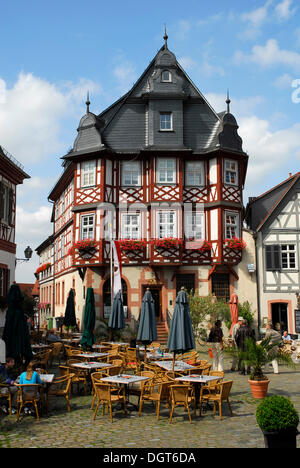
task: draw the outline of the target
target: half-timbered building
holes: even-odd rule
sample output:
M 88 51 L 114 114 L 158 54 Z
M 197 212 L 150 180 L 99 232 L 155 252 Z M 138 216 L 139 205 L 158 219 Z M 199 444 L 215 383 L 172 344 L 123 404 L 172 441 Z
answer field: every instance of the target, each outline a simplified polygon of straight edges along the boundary
M 16 227 L 16 191 L 17 185 L 22 184 L 24 179 L 30 178 L 24 171 L 24 167 L 2 146 L 0 146 L 0 305 L 7 294 L 9 286 L 15 279 L 16 249 L 15 235 Z
M 145 288 L 150 287 L 156 303 L 158 330 L 167 330 L 168 315 L 172 314 L 177 291 L 183 285 L 204 295 L 214 292 L 218 298 L 228 300 L 234 289 L 238 291 L 239 269 L 243 251 L 231 248 L 225 240 L 242 237 L 243 193 L 248 157 L 243 150 L 236 120 L 230 112 L 228 97 L 226 111 L 218 115 L 178 63 L 174 54 L 169 50 L 166 36 L 165 43 L 129 92 L 98 115 L 92 114 L 88 99 L 86 113 L 81 119 L 73 148 L 62 157 L 63 172 L 49 195 L 49 200 L 54 203 L 53 224 L 55 316 L 64 311 L 67 292 L 73 286 L 76 290 L 76 311 L 80 317 L 86 288 L 90 286 L 94 287 L 98 317 L 108 317 L 110 310 L 110 238 L 122 240 L 122 274 L 123 294 L 128 320 L 133 316 L 138 317 Z M 82 250 L 77 242 L 88 239 L 93 241 L 88 249 Z
M 300 308 L 297 298 L 300 288 L 300 174 L 298 172 L 282 182 L 256 198 L 250 198 L 246 210 L 246 221 L 249 228 L 255 232 L 256 242 L 258 301 L 258 319 L 263 329 L 267 320 L 271 320 L 275 324 L 279 324 L 282 331 L 287 330 L 292 334 L 300 333 L 299 323 L 296 327 L 295 318 L 295 310 Z

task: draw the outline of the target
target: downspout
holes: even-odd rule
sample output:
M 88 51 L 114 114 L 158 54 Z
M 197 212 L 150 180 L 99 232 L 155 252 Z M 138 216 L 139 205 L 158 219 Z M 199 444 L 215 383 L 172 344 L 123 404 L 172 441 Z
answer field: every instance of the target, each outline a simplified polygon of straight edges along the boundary
M 257 298 L 257 319 L 258 323 L 257 324 L 258 338 L 260 341 L 261 336 L 260 335 L 261 312 L 260 299 L 260 288 L 258 270 L 258 250 L 257 241 L 258 235 L 256 231 L 253 236 L 255 243 L 255 260 L 256 268 L 255 272 L 256 278 Z
M 52 297 L 52 304 L 53 310 L 52 308 L 54 319 L 55 317 L 55 276 L 55 244 L 53 241 L 53 253 L 54 251 L 53 260 L 53 278 Z M 53 234 L 54 237 L 55 231 L 55 202 L 49 199 L 49 196 L 47 201 L 53 204 L 54 212 Z

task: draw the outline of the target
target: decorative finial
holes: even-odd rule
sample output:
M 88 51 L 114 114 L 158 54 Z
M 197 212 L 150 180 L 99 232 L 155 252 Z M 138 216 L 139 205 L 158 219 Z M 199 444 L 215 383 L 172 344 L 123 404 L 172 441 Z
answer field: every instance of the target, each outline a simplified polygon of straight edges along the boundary
M 86 112 L 88 115 L 89 111 L 89 107 L 90 103 L 89 98 L 89 91 L 87 91 L 87 99 L 86 104 L 87 108 Z
M 227 97 L 226 101 L 227 107 L 227 113 L 230 113 L 230 105 L 231 101 L 229 97 L 229 90 L 227 90 Z
M 166 23 L 165 26 L 165 32 L 163 38 L 165 42 L 165 49 L 169 48 L 167 46 L 167 44 L 168 36 L 166 30 Z

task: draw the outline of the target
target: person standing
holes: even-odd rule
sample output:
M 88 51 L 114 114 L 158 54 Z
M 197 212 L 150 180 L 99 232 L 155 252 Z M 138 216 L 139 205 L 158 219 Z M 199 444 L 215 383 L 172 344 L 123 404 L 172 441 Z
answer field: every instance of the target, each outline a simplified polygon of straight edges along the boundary
M 235 352 L 237 348 L 236 337 L 237 332 L 241 325 L 243 320 L 243 317 L 238 317 L 238 321 L 232 328 L 232 343 L 233 347 L 235 350 Z M 231 371 L 234 372 L 236 369 L 237 363 L 238 365 L 238 371 L 240 371 L 240 364 L 238 360 L 237 354 L 235 353 L 233 358 L 231 367 Z
M 223 332 L 221 326 L 221 321 L 217 320 L 211 330 L 209 334 L 208 341 L 211 345 L 213 352 L 213 365 L 212 369 L 216 371 L 222 371 L 224 370 L 224 366 L 223 362 L 224 358 L 223 353 Z
M 243 352 L 247 351 L 246 343 L 246 339 L 248 338 L 254 339 L 254 335 L 253 331 L 249 326 L 248 322 L 245 318 L 241 324 L 241 325 L 237 331 L 235 338 L 236 343 L 239 350 L 239 351 Z M 240 358 L 239 361 L 238 365 L 240 369 L 240 374 L 245 375 L 245 362 L 244 360 Z M 251 366 L 247 365 L 247 374 L 250 374 L 250 367 Z
M 281 339 L 281 333 L 278 331 L 274 329 L 272 322 L 268 322 L 266 326 L 266 332 L 265 339 L 269 338 L 270 340 L 270 344 L 280 344 L 282 340 Z M 274 374 L 279 374 L 278 363 L 276 359 L 274 359 L 271 361 L 273 368 Z M 274 346 L 271 351 L 271 353 L 273 352 L 277 352 L 278 348 L 278 346 Z M 268 363 L 266 366 L 266 371 L 268 368 Z

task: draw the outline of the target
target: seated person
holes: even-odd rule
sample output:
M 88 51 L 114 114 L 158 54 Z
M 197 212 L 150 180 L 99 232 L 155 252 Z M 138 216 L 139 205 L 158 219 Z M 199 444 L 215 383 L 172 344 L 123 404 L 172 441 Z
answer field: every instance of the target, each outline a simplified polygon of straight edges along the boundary
M 60 342 L 61 340 L 61 338 L 56 335 L 55 334 L 54 329 L 53 329 L 49 330 L 49 331 L 47 335 L 47 341 L 52 342 Z
M 12 400 L 12 406 L 15 406 L 15 400 L 17 389 L 14 380 L 10 378 L 8 374 L 8 370 L 13 368 L 15 364 L 14 358 L 10 357 L 6 357 L 6 363 L 0 365 L 0 383 L 4 384 L 8 384 L 10 387 L 11 394 Z M 4 395 L 8 393 L 8 389 L 6 388 L 1 388 L 0 391 L 0 395 L 4 393 Z M 7 414 L 7 410 L 5 406 L 3 406 L 2 409 Z M 11 412 L 15 413 L 16 411 L 13 407 Z
M 282 337 L 283 340 L 287 341 L 291 341 L 291 338 L 287 331 L 284 331 Z
M 20 385 L 29 384 L 38 384 L 42 385 L 43 383 L 38 372 L 36 372 L 35 368 L 35 364 L 31 362 L 28 366 L 26 372 L 23 372 L 20 376 L 19 383 Z

